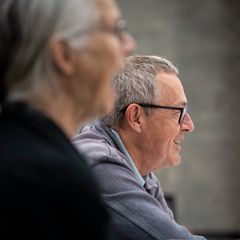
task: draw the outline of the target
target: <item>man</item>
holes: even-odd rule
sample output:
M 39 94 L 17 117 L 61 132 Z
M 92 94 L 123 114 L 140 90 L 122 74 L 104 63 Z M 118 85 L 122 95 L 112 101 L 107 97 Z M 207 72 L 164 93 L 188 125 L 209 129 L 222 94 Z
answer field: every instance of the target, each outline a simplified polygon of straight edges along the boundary
M 107 112 L 111 106 L 108 101 L 113 95 L 110 82 L 111 75 L 122 67 L 124 58 L 134 47 L 133 41 L 125 31 L 124 25 L 120 20 L 120 13 L 112 0 L 0 0 L 0 103 L 1 107 L 0 120 L 0 190 L 1 194 L 0 203 L 0 239 L 27 239 L 31 240 L 62 239 L 108 239 L 108 230 L 109 218 L 99 194 L 99 190 L 95 180 L 88 168 L 84 157 L 78 153 L 69 140 L 82 122 L 98 114 Z
M 85 152 L 89 158 L 89 163 L 101 183 L 104 199 L 112 216 L 119 238 L 126 240 L 193 239 L 205 239 L 202 237 L 193 235 L 184 227 L 176 223 L 172 212 L 168 207 L 163 195 L 159 182 L 152 171 L 180 164 L 181 160 L 180 152 L 184 134 L 194 130 L 193 122 L 187 110 L 187 101 L 182 84 L 177 76 L 178 70 L 167 60 L 159 57 L 147 56 L 131 56 L 126 61 L 124 69 L 114 76 L 113 83 L 117 96 L 113 111 L 94 124 L 84 127 L 74 139 L 76 145 L 80 150 Z

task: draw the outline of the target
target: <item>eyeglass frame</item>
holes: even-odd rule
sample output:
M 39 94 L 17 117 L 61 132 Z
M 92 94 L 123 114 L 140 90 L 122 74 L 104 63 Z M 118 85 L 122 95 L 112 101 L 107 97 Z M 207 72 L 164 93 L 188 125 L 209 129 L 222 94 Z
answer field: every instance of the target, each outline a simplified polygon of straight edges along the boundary
M 115 35 L 119 40 L 121 42 L 123 42 L 124 38 L 124 33 L 127 33 L 127 24 L 125 20 L 121 18 L 120 18 L 116 21 L 115 26 L 112 27 L 108 26 L 98 26 L 91 28 L 93 29 L 88 29 L 77 31 L 74 35 L 90 34 L 96 32 L 101 32 L 111 33 Z
M 127 33 L 127 28 L 128 30 L 127 23 L 124 19 L 120 18 L 121 19 L 118 19 L 114 27 L 115 28 L 110 29 L 112 28 L 104 28 L 107 30 L 114 33 L 119 39 L 122 42 L 124 38 L 124 34 Z
M 145 103 L 134 103 L 144 108 L 151 108 L 156 109 L 158 108 L 163 109 L 176 110 L 180 111 L 180 114 L 178 122 L 181 125 L 183 123 L 185 115 L 186 115 L 187 111 L 187 106 L 183 107 L 164 106 L 160 105 L 151 104 Z M 121 110 L 121 112 L 125 112 L 128 107 L 130 104 L 128 105 Z

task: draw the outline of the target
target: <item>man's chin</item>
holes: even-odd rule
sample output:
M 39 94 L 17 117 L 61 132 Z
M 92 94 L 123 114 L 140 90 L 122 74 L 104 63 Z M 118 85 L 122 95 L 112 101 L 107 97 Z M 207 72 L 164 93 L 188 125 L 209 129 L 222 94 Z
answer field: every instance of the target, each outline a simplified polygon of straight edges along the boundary
M 181 162 L 181 156 L 177 156 L 176 158 L 172 159 L 171 164 L 171 166 L 178 166 Z

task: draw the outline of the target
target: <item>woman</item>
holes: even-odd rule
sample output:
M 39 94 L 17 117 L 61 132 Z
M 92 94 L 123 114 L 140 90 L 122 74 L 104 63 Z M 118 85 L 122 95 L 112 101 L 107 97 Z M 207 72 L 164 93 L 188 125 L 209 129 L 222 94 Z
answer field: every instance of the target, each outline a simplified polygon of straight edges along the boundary
M 84 157 L 77 152 L 70 142 L 71 137 L 82 122 L 89 118 L 105 112 L 110 108 L 109 102 L 113 96 L 109 81 L 112 74 L 121 67 L 123 58 L 133 47 L 133 42 L 130 38 L 117 23 L 120 13 L 112 0 L 9 0 L 0 2 L 0 27 L 1 31 L 0 40 L 0 103 L 1 107 L 0 124 L 0 186 L 1 194 L 0 203 L 1 213 L 0 217 L 1 223 L 0 232 L 6 235 L 6 239 L 15 239 L 23 237 L 25 239 L 82 239 L 83 235 L 88 239 L 107 239 L 109 220 L 99 194 L 98 186 L 86 165 Z M 121 33 L 121 41 L 115 33 Z

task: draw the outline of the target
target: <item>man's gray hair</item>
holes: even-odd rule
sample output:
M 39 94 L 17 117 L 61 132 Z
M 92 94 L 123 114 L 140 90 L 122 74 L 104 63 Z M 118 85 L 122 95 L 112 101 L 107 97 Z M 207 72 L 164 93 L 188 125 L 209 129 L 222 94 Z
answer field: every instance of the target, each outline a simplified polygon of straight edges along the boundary
M 0 86 L 1 90 L 0 96 L 6 94 L 2 90 L 4 86 L 8 90 L 17 92 L 21 95 L 40 80 L 47 79 L 49 75 L 56 74 L 57 72 L 51 59 L 49 51 L 49 41 L 54 37 L 65 40 L 71 47 L 80 48 L 84 46 L 88 37 L 86 33 L 97 20 L 99 16 L 96 6 L 96 0 L 0 0 L 0 27 L 1 31 L 0 38 Z
M 124 110 L 129 104 L 134 103 L 153 103 L 156 97 L 161 93 L 161 89 L 158 89 L 156 82 L 156 77 L 158 73 L 163 72 L 169 73 L 178 74 L 178 70 L 169 60 L 156 56 L 131 56 L 126 59 L 124 69 L 116 74 L 115 75 L 112 80 L 113 87 L 117 95 L 117 98 L 114 104 L 114 107 L 112 112 L 102 117 L 102 118 L 109 127 L 119 126 L 120 122 L 124 115 Z

